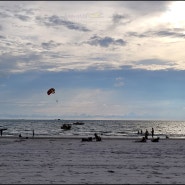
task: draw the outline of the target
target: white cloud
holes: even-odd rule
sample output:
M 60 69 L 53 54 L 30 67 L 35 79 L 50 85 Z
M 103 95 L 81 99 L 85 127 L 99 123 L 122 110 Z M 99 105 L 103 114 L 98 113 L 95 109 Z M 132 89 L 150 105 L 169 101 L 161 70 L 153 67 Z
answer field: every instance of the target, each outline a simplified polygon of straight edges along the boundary
M 84 70 L 91 67 L 100 69 L 115 68 L 119 68 L 130 65 L 134 68 L 138 68 L 150 70 L 156 70 L 173 68 L 176 69 L 184 69 L 183 63 L 181 62 L 184 56 L 183 52 L 184 44 L 184 34 L 183 30 L 179 31 L 172 27 L 172 22 L 170 25 L 160 19 L 173 3 L 169 2 L 148 2 L 144 1 L 138 2 L 93 2 L 75 2 L 71 3 L 67 2 L 50 1 L 44 2 L 20 2 L 0 2 L 1 10 L 1 27 L 0 32 L 1 40 L 0 49 L 1 70 L 16 72 L 32 70 L 60 71 L 70 69 Z M 138 64 L 137 61 L 150 59 L 152 58 L 163 61 L 169 61 L 169 63 L 158 65 Z M 93 56 L 94 60 L 89 60 Z M 98 58 L 104 58 L 100 61 Z M 168 57 L 170 53 L 172 57 Z M 50 26 L 45 26 L 50 23 Z M 172 67 L 171 63 L 175 64 Z

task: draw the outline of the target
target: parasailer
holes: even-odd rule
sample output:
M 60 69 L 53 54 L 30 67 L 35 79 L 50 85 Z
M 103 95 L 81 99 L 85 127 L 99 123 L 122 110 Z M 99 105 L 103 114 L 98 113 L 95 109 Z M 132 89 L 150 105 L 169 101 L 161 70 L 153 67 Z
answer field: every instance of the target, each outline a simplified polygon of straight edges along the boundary
M 55 89 L 54 88 L 50 88 L 47 92 L 48 95 L 53 94 L 55 93 Z

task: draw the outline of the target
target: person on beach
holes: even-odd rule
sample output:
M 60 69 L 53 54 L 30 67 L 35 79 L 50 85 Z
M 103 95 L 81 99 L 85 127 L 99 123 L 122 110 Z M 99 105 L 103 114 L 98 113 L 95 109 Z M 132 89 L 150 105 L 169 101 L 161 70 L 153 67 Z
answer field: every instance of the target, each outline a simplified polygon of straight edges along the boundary
M 145 137 L 143 137 L 139 140 L 134 141 L 136 142 L 146 142 L 147 141 Z
M 143 138 L 139 141 L 142 142 L 146 142 L 146 138 L 145 137 L 141 137 Z
M 154 135 L 154 130 L 153 127 L 151 132 L 152 134 L 152 139 Z
M 34 129 L 33 131 L 33 138 L 34 136 Z
M 152 138 L 151 141 L 154 142 L 159 142 L 160 137 L 156 137 L 158 138 Z
M 1 135 L 2 137 L 3 130 L 1 128 L 0 133 L 1 131 Z
M 145 135 L 145 139 L 149 139 L 148 138 L 149 133 L 147 129 L 146 128 Z
M 142 135 L 143 131 L 142 133 L 142 128 L 140 132 L 139 129 L 137 133 Z
M 101 141 L 101 137 L 99 136 L 95 133 L 94 135 L 96 140 L 97 141 Z
M 81 138 L 83 139 L 80 141 L 84 142 L 82 141 L 88 141 L 88 142 L 92 141 L 92 137 L 87 137 L 89 138 Z

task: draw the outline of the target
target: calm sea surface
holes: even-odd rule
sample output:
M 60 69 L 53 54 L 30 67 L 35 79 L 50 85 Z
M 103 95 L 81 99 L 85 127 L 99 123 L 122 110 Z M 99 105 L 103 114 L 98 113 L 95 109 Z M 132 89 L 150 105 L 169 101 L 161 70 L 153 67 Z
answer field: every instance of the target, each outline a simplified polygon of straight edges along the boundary
M 102 136 L 109 137 L 130 138 L 141 137 L 141 134 L 136 133 L 142 130 L 144 134 L 146 128 L 151 135 L 151 130 L 153 126 L 155 131 L 155 135 L 165 139 L 167 134 L 170 138 L 185 138 L 185 121 L 169 121 L 141 120 L 21 120 L 11 120 L 0 120 L 0 129 L 4 128 L 8 129 L 3 131 L 3 136 L 17 136 L 20 134 L 27 137 L 32 136 L 32 132 L 34 129 L 35 136 L 40 137 L 46 137 L 44 136 L 50 137 L 54 136 L 54 137 L 77 136 L 94 136 L 95 132 Z M 64 130 L 60 128 L 64 123 L 71 124 L 71 130 Z M 84 123 L 84 125 L 78 125 L 72 124 L 77 121 L 80 121 Z

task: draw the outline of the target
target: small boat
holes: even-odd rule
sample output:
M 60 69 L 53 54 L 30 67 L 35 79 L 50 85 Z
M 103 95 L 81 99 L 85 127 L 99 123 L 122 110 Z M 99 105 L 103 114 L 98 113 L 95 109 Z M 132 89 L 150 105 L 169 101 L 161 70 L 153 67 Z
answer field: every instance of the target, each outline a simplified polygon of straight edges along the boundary
M 71 128 L 71 125 L 69 124 L 63 124 L 61 127 L 61 129 L 68 130 L 72 129 Z
M 75 125 L 83 125 L 85 123 L 81 122 L 77 122 L 79 121 L 72 123 Z

